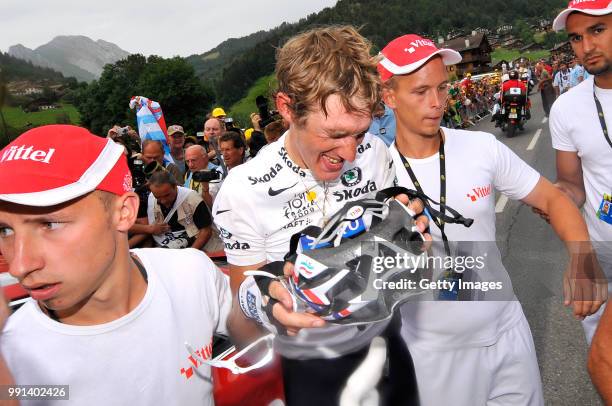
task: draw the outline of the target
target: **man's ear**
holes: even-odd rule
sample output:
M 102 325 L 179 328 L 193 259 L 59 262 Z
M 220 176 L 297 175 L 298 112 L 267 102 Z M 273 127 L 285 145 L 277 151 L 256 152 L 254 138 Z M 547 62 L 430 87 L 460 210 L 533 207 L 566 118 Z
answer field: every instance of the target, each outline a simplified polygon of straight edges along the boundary
M 277 109 L 282 118 L 290 125 L 294 122 L 293 117 L 293 112 L 291 108 L 291 99 L 286 93 L 278 92 L 275 97 L 275 101 Z
M 387 106 L 392 109 L 396 109 L 397 107 L 395 97 L 395 91 L 391 87 L 383 85 L 382 92 L 382 98 L 386 106 Z
M 140 202 L 138 196 L 132 192 L 128 192 L 117 198 L 114 203 L 114 209 L 115 227 L 117 231 L 126 232 L 131 228 L 136 221 Z

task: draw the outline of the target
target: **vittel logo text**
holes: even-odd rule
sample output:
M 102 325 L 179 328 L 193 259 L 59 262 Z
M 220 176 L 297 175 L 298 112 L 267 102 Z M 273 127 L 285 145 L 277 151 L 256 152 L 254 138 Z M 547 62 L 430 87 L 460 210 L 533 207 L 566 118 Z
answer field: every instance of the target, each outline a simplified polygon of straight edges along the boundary
M 431 47 L 435 47 L 434 43 L 430 40 L 423 39 L 425 40 L 416 40 L 411 42 L 410 45 L 411 45 L 416 48 L 418 48 L 422 46 Z
M 11 146 L 9 149 L 5 150 L 0 159 L 0 162 L 10 161 L 17 160 L 30 160 L 38 162 L 46 163 L 48 164 L 55 151 L 55 148 L 50 148 L 46 151 L 42 150 L 33 150 L 33 146 L 27 146 L 24 145 L 20 146 Z

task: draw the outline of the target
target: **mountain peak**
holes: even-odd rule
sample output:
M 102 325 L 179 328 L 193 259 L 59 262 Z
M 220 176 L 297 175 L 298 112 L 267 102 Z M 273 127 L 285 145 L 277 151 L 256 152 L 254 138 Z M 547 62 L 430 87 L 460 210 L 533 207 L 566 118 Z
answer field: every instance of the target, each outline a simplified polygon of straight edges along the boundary
M 113 43 L 99 39 L 95 41 L 85 35 L 58 35 L 49 42 L 38 47 L 34 51 L 20 44 L 9 47 L 8 54 L 17 58 L 27 60 L 38 66 L 48 67 L 61 72 L 66 76 L 72 76 L 83 81 L 89 81 L 99 78 L 105 65 L 127 57 L 129 53 Z

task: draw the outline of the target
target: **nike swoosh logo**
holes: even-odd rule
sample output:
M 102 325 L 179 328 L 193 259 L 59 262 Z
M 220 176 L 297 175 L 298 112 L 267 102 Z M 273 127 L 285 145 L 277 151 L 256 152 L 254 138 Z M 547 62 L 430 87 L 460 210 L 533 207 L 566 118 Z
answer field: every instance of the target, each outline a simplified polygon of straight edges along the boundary
M 226 209 L 228 210 L 218 210 L 215 215 L 219 215 L 229 211 L 231 211 L 231 209 Z
M 285 191 L 290 189 L 297 185 L 297 181 L 296 183 L 288 187 L 276 190 L 273 190 L 272 187 L 269 188 L 268 193 L 271 197 L 276 196 L 284 192 Z

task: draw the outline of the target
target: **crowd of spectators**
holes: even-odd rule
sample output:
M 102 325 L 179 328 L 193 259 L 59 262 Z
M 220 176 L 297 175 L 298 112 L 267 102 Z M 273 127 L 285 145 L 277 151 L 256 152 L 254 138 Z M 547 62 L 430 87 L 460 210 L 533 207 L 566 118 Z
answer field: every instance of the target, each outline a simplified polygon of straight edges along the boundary
M 140 201 L 137 222 L 130 231 L 130 247 L 149 247 L 184 248 L 189 247 L 201 249 L 210 254 L 218 253 L 223 250 L 223 245 L 212 219 L 212 208 L 216 195 L 229 171 L 254 157 L 262 147 L 277 140 L 287 130 L 283 120 L 275 120 L 262 127 L 262 122 L 258 112 L 250 115 L 252 127 L 243 131 L 237 127 L 221 107 L 216 107 L 206 118 L 202 131 L 194 135 L 187 134 L 181 125 L 173 124 L 167 128 L 168 147 L 172 161 L 166 160 L 164 146 L 160 141 L 141 140 L 137 132 L 129 126 L 123 127 L 116 125 L 109 129 L 107 137 L 124 146 L 133 178 L 144 177 L 143 182 L 135 182 Z

